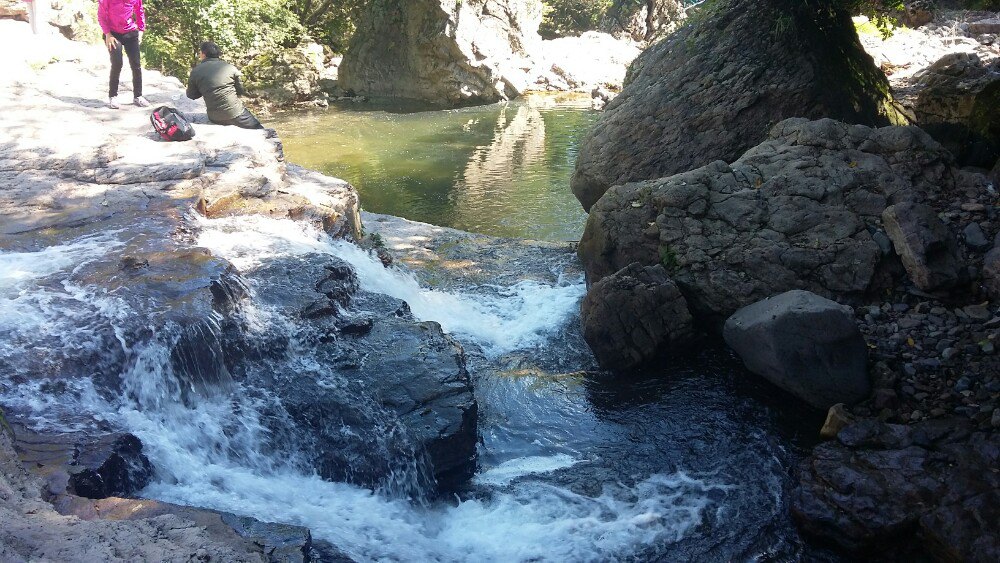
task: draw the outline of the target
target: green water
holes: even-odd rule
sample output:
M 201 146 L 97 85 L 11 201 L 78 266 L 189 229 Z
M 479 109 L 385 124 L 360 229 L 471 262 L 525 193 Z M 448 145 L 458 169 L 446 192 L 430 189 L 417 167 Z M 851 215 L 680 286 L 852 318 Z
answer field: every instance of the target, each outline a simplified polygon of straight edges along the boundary
M 284 114 L 268 123 L 280 132 L 288 161 L 349 181 L 358 189 L 364 210 L 489 235 L 554 241 L 579 240 L 586 215 L 568 187 L 581 135 L 597 120 L 598 113 L 590 109 L 590 98 L 538 95 L 509 103 L 454 110 L 401 113 L 350 103 L 322 110 Z

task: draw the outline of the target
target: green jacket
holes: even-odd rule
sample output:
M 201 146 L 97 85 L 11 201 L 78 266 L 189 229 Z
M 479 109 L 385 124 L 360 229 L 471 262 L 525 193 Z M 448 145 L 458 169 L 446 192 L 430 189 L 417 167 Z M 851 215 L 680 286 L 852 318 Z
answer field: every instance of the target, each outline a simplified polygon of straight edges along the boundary
M 210 58 L 201 62 L 192 70 L 186 92 L 187 98 L 194 99 L 204 97 L 209 120 L 218 123 L 225 123 L 239 116 L 246 109 L 238 97 L 247 94 L 241 82 L 241 74 L 236 67 L 217 58 Z

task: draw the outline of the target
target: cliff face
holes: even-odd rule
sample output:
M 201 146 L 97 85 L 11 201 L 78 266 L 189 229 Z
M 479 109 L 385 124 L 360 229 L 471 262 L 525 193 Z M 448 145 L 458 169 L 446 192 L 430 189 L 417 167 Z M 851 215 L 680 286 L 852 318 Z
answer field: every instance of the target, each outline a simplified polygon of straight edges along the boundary
M 540 41 L 537 31 L 541 18 L 541 3 L 537 1 L 489 0 L 470 0 L 462 2 L 435 0 L 377 0 L 368 7 L 340 68 L 339 81 L 342 88 L 359 94 L 419 100 L 446 107 L 493 102 L 513 98 L 526 89 L 530 81 L 531 53 L 537 52 Z

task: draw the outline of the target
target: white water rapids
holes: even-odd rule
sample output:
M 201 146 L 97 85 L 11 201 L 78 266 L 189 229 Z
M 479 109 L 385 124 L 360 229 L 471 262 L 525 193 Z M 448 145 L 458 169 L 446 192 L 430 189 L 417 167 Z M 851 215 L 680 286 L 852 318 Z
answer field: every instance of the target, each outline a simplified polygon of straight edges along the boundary
M 255 400 L 235 393 L 231 400 L 200 400 L 184 406 L 170 366 L 167 343 L 155 339 L 141 349 L 130 350 L 132 360 L 122 378 L 126 393 L 113 403 L 101 398 L 89 380 L 73 380 L 58 397 L 47 394 L 37 381 L 14 378 L 33 346 L 49 347 L 72 359 L 75 351 L 100 346 L 99 329 L 115 330 L 121 319 L 136 313 L 119 300 L 69 281 L 74 269 L 122 243 L 111 234 L 23 253 L 0 253 L 0 403 L 26 414 L 36 423 L 57 424 L 64 412 L 84 413 L 122 425 L 141 439 L 158 475 L 142 494 L 151 498 L 249 515 L 263 520 L 303 525 L 360 561 L 604 561 L 625 558 L 646 546 L 679 541 L 701 525 L 708 510 L 718 509 L 711 494 L 728 486 L 678 472 L 629 477 L 632 484 L 606 483 L 601 494 L 586 496 L 536 478 L 590 460 L 561 452 L 510 459 L 481 471 L 474 482 L 492 494 L 431 506 L 381 495 L 352 485 L 329 482 L 295 469 L 287 460 L 269 458 L 257 449 L 264 432 Z M 406 300 L 417 319 L 438 321 L 447 331 L 493 355 L 545 344 L 572 316 L 585 290 L 580 280 L 568 280 L 552 285 L 525 282 L 476 295 L 444 292 L 421 287 L 412 275 L 397 269 L 386 270 L 377 260 L 352 244 L 334 241 L 298 222 L 254 217 L 202 221 L 198 243 L 246 271 L 272 258 L 292 254 L 321 253 L 338 256 L 355 267 L 364 289 Z M 276 322 L 267 311 L 259 311 L 258 323 Z

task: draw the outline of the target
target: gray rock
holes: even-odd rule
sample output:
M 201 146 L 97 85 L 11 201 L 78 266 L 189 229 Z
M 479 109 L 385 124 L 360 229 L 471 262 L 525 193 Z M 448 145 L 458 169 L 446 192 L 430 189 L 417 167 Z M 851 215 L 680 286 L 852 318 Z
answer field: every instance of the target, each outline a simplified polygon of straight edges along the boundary
M 914 108 L 917 123 L 953 153 L 961 164 L 992 168 L 1000 156 L 1000 116 L 996 110 L 1000 105 L 1000 66 L 988 67 L 982 63 L 978 55 L 971 53 L 951 53 L 943 57 L 928 68 L 917 84 L 921 89 Z
M 366 5 L 339 70 L 339 87 L 358 94 L 418 100 L 445 107 L 495 102 L 515 97 L 526 89 L 531 79 L 531 53 L 538 50 L 540 38 L 536 33 L 543 13 L 541 1 L 485 0 L 467 0 L 460 2 L 437 0 L 377 0 Z
M 581 317 L 584 337 L 603 369 L 627 370 L 645 363 L 666 352 L 678 352 L 694 339 L 695 334 L 685 298 L 661 265 L 643 267 L 636 262 L 592 286 L 581 304 Z
M 983 250 L 992 246 L 986 237 L 981 227 L 978 223 L 972 222 L 963 229 L 963 238 L 966 246 L 974 250 Z
M 661 38 L 677 29 L 686 18 L 683 2 L 679 0 L 655 0 L 641 3 L 617 0 L 612 5 L 607 11 L 600 24 L 602 30 L 615 36 L 627 38 L 637 42 L 652 41 Z
M 969 33 L 978 35 L 981 34 L 1000 34 L 1000 18 L 989 18 L 969 23 L 968 28 Z
M 927 205 L 905 202 L 887 207 L 882 214 L 886 229 L 907 272 L 914 283 L 920 290 L 929 291 L 949 288 L 959 283 L 963 274 L 963 264 L 955 237 L 938 217 L 934 210 Z
M 673 177 L 614 186 L 591 210 L 578 250 L 590 284 L 632 263 L 670 265 L 672 279 L 679 285 L 696 317 L 718 325 L 739 308 L 784 290 L 806 289 L 822 295 L 850 299 L 888 286 L 892 277 L 877 275 L 888 263 L 866 226 L 877 224 L 886 206 L 898 201 L 953 190 L 949 154 L 920 129 L 907 127 L 871 128 L 824 120 L 791 119 L 775 125 L 769 140 L 752 149 L 731 165 L 720 162 Z
M 749 369 L 816 408 L 827 409 L 838 403 L 853 404 L 867 397 L 872 389 L 867 372 L 867 351 L 863 337 L 853 319 L 851 309 L 809 292 L 796 290 L 787 292 L 741 309 L 726 322 L 723 334 L 726 341 L 740 356 Z
M 765 140 L 770 127 L 785 118 L 798 117 L 816 118 L 829 117 L 849 122 L 876 125 L 888 124 L 888 82 L 859 44 L 849 13 L 836 8 L 802 17 L 775 4 L 759 0 L 726 0 L 703 8 L 697 20 L 646 50 L 630 67 L 622 93 L 609 104 L 597 125 L 582 139 L 571 188 L 585 209 L 589 210 L 610 186 L 664 177 L 701 167 L 719 159 L 730 163 L 749 148 Z M 803 40 L 815 33 L 831 38 L 829 42 Z M 795 20 L 783 31 L 775 31 L 778 20 Z M 845 81 L 846 75 L 860 79 Z M 824 48 L 835 43 L 837 49 Z

